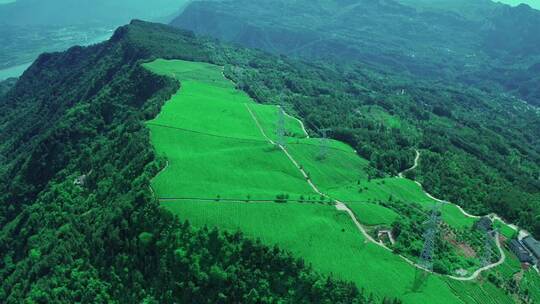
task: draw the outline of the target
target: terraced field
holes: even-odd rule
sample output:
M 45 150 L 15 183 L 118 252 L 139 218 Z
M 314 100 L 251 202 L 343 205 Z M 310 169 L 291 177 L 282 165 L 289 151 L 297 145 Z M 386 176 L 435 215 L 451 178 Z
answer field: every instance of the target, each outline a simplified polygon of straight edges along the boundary
M 413 288 L 418 270 L 395 254 L 365 239 L 346 213 L 338 211 L 327 199 L 321 199 L 285 154 L 265 138 L 259 127 L 272 139 L 276 136 L 277 107 L 257 104 L 223 77 L 221 68 L 210 64 L 179 61 L 156 60 L 143 66 L 155 73 L 177 78 L 181 83 L 181 88 L 164 107 L 157 118 L 148 122 L 152 142 L 158 153 L 168 159 L 168 167 L 153 180 L 152 187 L 165 208 L 197 227 L 216 226 L 233 231 L 240 230 L 248 236 L 259 239 L 268 244 L 277 244 L 303 258 L 320 272 L 333 274 L 340 278 L 352 281 L 379 297 L 387 296 L 400 298 L 406 303 L 507 303 L 509 299 L 506 295 L 497 293 L 500 301 L 477 302 L 477 299 L 491 299 L 487 293 L 497 288 L 488 282 L 469 282 L 462 286 L 443 276 L 431 275 L 417 288 Z M 398 178 L 376 179 L 369 181 L 363 169 L 367 166 L 367 161 L 358 157 L 350 147 L 340 142 L 330 141 L 326 157 L 320 160 L 319 140 L 306 137 L 300 123 L 291 117 L 286 117 L 288 136 L 287 149 L 294 159 L 302 166 L 319 189 L 333 198 L 346 202 L 358 217 L 359 221 L 366 225 L 389 224 L 398 216 L 395 212 L 377 204 L 376 200 L 387 200 L 389 196 L 407 202 L 417 202 L 428 209 L 434 203 L 414 181 Z M 453 205 L 443 208 L 443 219 L 451 226 L 470 227 L 475 220 L 467 218 Z M 289 197 L 288 202 L 278 202 L 277 196 Z M 251 115 L 250 108 L 259 124 Z

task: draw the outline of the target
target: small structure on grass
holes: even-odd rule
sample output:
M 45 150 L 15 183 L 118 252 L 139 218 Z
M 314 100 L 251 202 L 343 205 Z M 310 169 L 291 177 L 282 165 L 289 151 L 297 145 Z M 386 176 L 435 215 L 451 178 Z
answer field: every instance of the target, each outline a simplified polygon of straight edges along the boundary
M 488 231 L 492 231 L 493 229 L 493 223 L 490 218 L 486 217 L 483 217 L 476 222 L 475 221 L 474 227 L 475 229 L 487 232 Z
M 378 235 L 378 239 L 381 240 L 385 237 L 387 238 L 392 245 L 395 245 L 395 241 L 393 237 L 392 232 L 391 230 L 379 230 L 377 234 Z

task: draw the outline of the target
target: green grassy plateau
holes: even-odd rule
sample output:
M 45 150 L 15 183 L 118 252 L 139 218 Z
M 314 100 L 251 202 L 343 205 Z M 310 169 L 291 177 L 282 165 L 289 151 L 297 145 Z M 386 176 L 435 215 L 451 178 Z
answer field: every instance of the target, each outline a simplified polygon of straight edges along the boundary
M 406 303 L 509 303 L 511 299 L 486 280 L 467 282 L 458 282 L 439 275 L 430 275 L 417 289 L 413 287 L 418 271 L 400 257 L 381 247 L 366 240 L 346 213 L 339 211 L 329 202 L 296 202 L 292 200 L 320 200 L 320 196 L 313 191 L 299 171 L 281 150 L 269 143 L 257 125 L 257 121 L 268 137 L 275 139 L 278 107 L 257 104 L 222 76 L 222 68 L 214 65 L 174 60 L 157 60 L 143 65 L 154 73 L 177 78 L 181 83 L 181 88 L 166 104 L 158 117 L 148 123 L 151 133 L 151 140 L 158 154 L 167 158 L 168 166 L 152 181 L 152 186 L 163 207 L 173 212 L 182 220 L 189 220 L 195 227 L 214 226 L 233 231 L 240 230 L 247 236 L 260 239 L 267 244 L 276 244 L 311 263 L 316 270 L 349 280 L 379 297 L 398 297 Z M 368 165 L 367 161 L 358 157 L 354 150 L 341 142 L 330 141 L 325 158 L 320 159 L 319 139 L 308 138 L 297 120 L 287 116 L 285 122 L 288 132 L 288 151 L 305 170 L 319 189 L 333 198 L 346 202 L 364 225 L 390 224 L 399 214 L 378 204 L 376 200 L 386 200 L 391 196 L 402 201 L 419 203 L 428 210 L 434 203 L 414 181 L 398 178 L 376 179 L 369 181 L 363 169 Z M 466 218 L 454 205 L 444 205 L 443 220 L 453 227 L 471 227 L 475 219 Z M 279 194 L 288 194 L 290 199 L 287 203 L 272 202 Z M 506 263 L 502 267 L 517 268 Z

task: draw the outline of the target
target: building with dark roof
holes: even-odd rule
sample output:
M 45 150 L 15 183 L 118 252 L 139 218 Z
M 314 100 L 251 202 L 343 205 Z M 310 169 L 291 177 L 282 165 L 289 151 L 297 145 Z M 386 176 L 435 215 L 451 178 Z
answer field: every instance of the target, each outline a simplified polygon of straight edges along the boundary
M 489 231 L 493 230 L 493 223 L 491 219 L 487 217 L 481 217 L 476 223 L 475 221 L 474 227 L 475 229 L 483 231 Z
M 516 239 L 512 239 L 509 244 L 509 246 L 511 250 L 517 257 L 521 263 L 532 263 L 532 258 L 530 254 L 529 253 L 520 242 Z
M 540 242 L 535 239 L 531 236 L 526 236 L 528 237 L 523 238 L 522 242 L 524 245 L 532 254 L 536 259 L 540 259 Z

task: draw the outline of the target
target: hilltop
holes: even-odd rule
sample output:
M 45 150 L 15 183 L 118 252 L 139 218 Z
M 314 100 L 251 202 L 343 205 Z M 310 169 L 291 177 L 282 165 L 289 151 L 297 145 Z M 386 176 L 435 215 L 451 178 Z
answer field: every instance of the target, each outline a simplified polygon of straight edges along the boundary
M 144 122 L 156 116 L 165 102 L 180 87 L 176 81 L 149 73 L 140 64 L 159 57 L 225 63 L 221 56 L 225 51 L 245 59 L 258 53 L 225 47 L 210 41 L 196 38 L 193 34 L 160 25 L 135 21 L 129 25 L 119 28 L 109 41 L 88 48 L 74 47 L 65 52 L 41 55 L 8 92 L 0 96 L 0 153 L 0 251 L 4 254 L 0 264 L 0 303 L 174 303 L 192 301 L 199 303 L 236 302 L 256 303 L 263 299 L 299 303 L 311 303 L 314 299 L 335 303 L 375 303 L 354 285 L 315 272 L 302 259 L 274 246 L 270 247 L 256 240 L 244 237 L 240 231 L 231 232 L 191 226 L 188 222 L 181 222 L 160 208 L 150 189 L 150 179 L 157 175 L 163 164 L 150 143 L 150 134 Z

